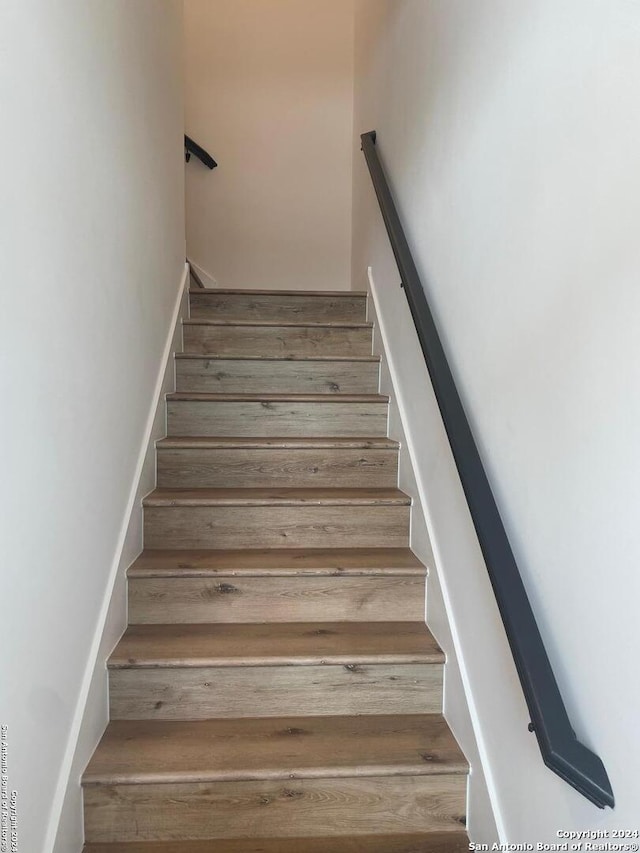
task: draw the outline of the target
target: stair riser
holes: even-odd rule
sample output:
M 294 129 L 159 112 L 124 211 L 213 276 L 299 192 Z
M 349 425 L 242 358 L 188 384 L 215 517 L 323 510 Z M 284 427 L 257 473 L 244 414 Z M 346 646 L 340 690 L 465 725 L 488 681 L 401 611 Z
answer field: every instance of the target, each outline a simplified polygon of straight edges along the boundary
M 186 549 L 262 548 L 276 547 L 280 548 L 383 547 L 408 547 L 410 506 L 307 506 L 296 506 L 146 507 L 144 511 L 144 531 L 146 548 Z
M 184 324 L 183 329 L 184 352 L 226 356 L 264 356 L 287 357 L 328 356 L 370 356 L 372 352 L 372 328 L 272 326 L 217 326 Z
M 111 719 L 193 720 L 226 717 L 261 717 L 295 715 L 323 715 L 437 713 L 442 711 L 442 666 L 437 664 L 377 665 L 207 667 L 114 669 L 110 671 Z
M 374 826 L 377 833 L 461 830 L 466 798 L 466 775 L 411 776 L 322 779 L 102 786 L 85 787 L 85 834 L 88 842 L 223 838 L 249 836 L 282 837 L 368 834 Z
M 176 387 L 177 391 L 215 393 L 324 393 L 328 394 L 343 393 L 377 393 L 380 368 L 378 362 L 338 361 L 246 360 L 202 359 L 176 359 Z
M 181 400 L 168 402 L 168 434 L 186 436 L 281 437 L 313 437 L 386 436 L 388 403 L 358 403 L 329 401 L 311 402 L 217 402 Z
M 303 295 L 281 294 L 228 294 L 207 292 L 207 294 L 190 294 L 190 314 L 192 318 L 207 319 L 246 320 L 278 322 L 284 321 L 317 322 L 364 322 L 366 318 L 366 296 Z
M 424 619 L 425 578 L 419 577 L 263 577 L 214 579 L 210 578 L 129 578 L 129 624 L 258 622 L 403 621 L 420 621 Z
M 469 838 L 463 829 L 457 832 L 450 831 L 422 833 L 349 836 L 305 838 L 303 843 L 299 838 L 269 838 L 206 840 L 183 842 L 145 842 L 114 846 L 99 844 L 85 846 L 84 853 L 469 853 Z
M 359 487 L 396 487 L 398 456 L 396 449 L 250 449 L 189 449 L 179 450 L 158 448 L 158 487 L 183 488 L 263 487 L 266 483 L 273 487 L 352 487 L 356 482 Z

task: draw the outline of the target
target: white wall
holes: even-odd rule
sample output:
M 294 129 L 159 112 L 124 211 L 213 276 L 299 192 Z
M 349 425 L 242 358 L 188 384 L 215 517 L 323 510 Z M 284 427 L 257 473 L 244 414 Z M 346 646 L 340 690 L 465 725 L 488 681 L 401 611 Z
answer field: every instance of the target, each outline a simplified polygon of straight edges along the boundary
M 103 623 L 124 534 L 161 365 L 184 264 L 184 165 L 182 157 L 181 4 L 173 0 L 58 0 L 17 0 L 3 3 L 0 16 L 0 97 L 2 104 L 0 231 L 1 293 L 0 445 L 3 449 L 1 508 L 2 577 L 0 722 L 8 726 L 8 785 L 18 793 L 19 849 L 36 853 L 51 849 Z M 78 850 L 77 841 L 62 847 L 68 853 Z
M 398 300 L 399 281 L 394 259 L 384 234 L 376 234 L 376 250 L 371 260 L 375 261 L 378 278 L 374 278 L 370 268 L 368 275 L 371 296 L 368 301 L 368 315 L 374 326 L 373 352 L 381 356 L 380 391 L 390 396 L 389 435 L 400 443 L 398 486 L 412 498 L 411 533 L 411 548 L 427 568 L 425 620 L 446 656 L 444 671 L 444 714 L 470 765 L 466 817 L 469 836 L 476 843 L 495 844 L 498 835 L 473 720 L 466 697 L 460 662 L 458 637 L 452 630 L 439 568 L 442 564 L 442 544 L 460 548 L 461 543 L 467 546 L 467 561 L 481 579 L 486 581 L 486 574 L 474 559 L 478 548 L 473 528 L 465 512 L 451 512 L 446 500 L 451 497 L 464 503 L 464 498 L 447 445 L 447 440 L 426 372 L 414 369 L 421 355 L 408 306 L 404 300 Z M 485 613 L 492 619 L 495 611 L 488 582 L 485 592 L 488 603 Z M 446 506 L 445 528 L 437 514 Z M 429 529 L 439 533 L 433 544 Z M 473 605 L 483 606 L 476 595 Z M 434 554 L 434 543 L 440 548 Z M 458 562 L 455 554 L 451 564 Z
M 397 309 L 392 328 L 399 371 L 408 403 L 435 556 L 500 834 L 511 842 L 553 839 L 558 829 L 638 828 L 640 686 L 633 667 L 640 648 L 636 626 L 640 584 L 639 470 L 640 384 L 639 320 L 640 122 L 640 4 L 635 0 L 531 0 L 527 4 L 496 0 L 357 0 L 355 134 L 374 129 L 439 325 L 577 735 L 603 758 L 615 792 L 617 809 L 600 812 L 542 765 L 498 618 L 429 391 L 425 391 L 404 309 Z M 402 297 L 359 147 L 354 141 L 354 287 L 363 287 L 369 264 L 390 312 Z
M 353 84 L 353 0 L 185 0 L 186 132 L 213 155 L 220 165 L 211 173 L 194 158 L 187 169 L 187 241 L 189 257 L 221 287 L 293 289 L 350 289 Z

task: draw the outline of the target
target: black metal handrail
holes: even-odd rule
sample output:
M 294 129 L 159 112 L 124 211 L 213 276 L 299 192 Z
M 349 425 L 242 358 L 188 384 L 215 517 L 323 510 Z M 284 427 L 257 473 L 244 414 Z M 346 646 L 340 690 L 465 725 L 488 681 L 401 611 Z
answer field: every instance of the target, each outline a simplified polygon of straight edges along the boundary
M 192 154 L 202 161 L 202 163 L 210 169 L 214 169 L 218 164 L 205 149 L 200 146 L 185 133 L 184 138 L 185 156 L 186 162 L 189 162 Z
M 614 806 L 614 797 L 605 767 L 599 757 L 578 741 L 571 725 L 513 553 L 457 389 L 376 148 L 376 131 L 361 135 L 362 147 L 370 173 L 429 373 L 506 632 L 531 718 L 529 730 L 535 732 L 543 759 L 546 765 L 598 807 Z

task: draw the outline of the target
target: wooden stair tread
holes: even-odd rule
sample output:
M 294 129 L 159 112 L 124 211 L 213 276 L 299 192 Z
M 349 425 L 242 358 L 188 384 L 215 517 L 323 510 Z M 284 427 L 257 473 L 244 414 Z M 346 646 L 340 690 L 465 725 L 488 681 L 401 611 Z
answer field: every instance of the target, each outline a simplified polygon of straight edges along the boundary
M 358 623 L 341 622 L 337 623 L 268 623 L 137 625 L 128 628 L 109 659 L 109 668 L 198 667 L 328 665 L 356 666 L 381 664 L 444 663 L 444 655 L 423 623 L 399 622 Z
M 445 656 L 424 624 L 424 566 L 408 548 L 411 497 L 397 488 L 399 442 L 387 438 L 389 396 L 379 393 L 380 357 L 372 354 L 374 324 L 366 319 L 367 292 L 192 288 L 189 317 L 182 320 L 185 352 L 175 354 L 176 392 L 165 395 L 169 436 L 156 443 L 159 486 L 143 500 L 145 549 L 128 570 L 130 624 L 108 660 L 111 720 L 84 774 L 86 853 L 459 853 L 468 850 L 464 813 L 468 765 L 441 712 Z
M 238 394 L 202 392 L 173 392 L 166 395 L 168 401 L 236 402 L 288 402 L 303 403 L 307 402 L 356 403 L 380 403 L 388 404 L 389 400 L 388 396 L 377 394 L 306 394 L 284 393 Z
M 261 506 L 405 506 L 412 504 L 410 496 L 395 488 L 231 488 L 169 489 L 157 488 L 143 499 L 144 507 Z
M 424 576 L 426 569 L 409 548 L 338 548 L 334 549 L 215 549 L 180 550 L 166 549 L 145 549 L 128 570 L 128 577 L 239 577 L 342 576 Z
M 266 355 L 223 355 L 192 352 L 174 353 L 177 360 L 235 361 L 251 361 L 260 362 L 265 361 L 294 363 L 301 362 L 305 363 L 312 362 L 329 363 L 333 362 L 344 363 L 380 363 L 380 356 L 325 356 L 316 355 L 300 356 L 288 355 L 284 356 Z
M 386 437 L 359 437 L 241 437 L 225 436 L 221 437 L 197 436 L 193 437 L 185 436 L 169 436 L 156 442 L 156 447 L 163 449 L 319 449 L 384 449 L 397 450 L 399 446 L 398 442 Z
M 258 295 L 297 297 L 305 298 L 308 297 L 326 297 L 333 298 L 337 297 L 356 298 L 361 298 L 363 299 L 367 297 L 367 291 L 341 290 L 299 290 L 277 289 L 279 290 L 265 289 L 235 288 L 196 288 L 189 288 L 189 293 L 200 296 L 214 296 L 222 294 L 247 296 Z
M 262 838 L 220 839 L 197 841 L 140 842 L 85 845 L 83 853 L 462 853 L 469 850 L 469 840 L 465 831 L 447 831 L 419 833 L 295 838 Z
M 319 329 L 326 328 L 337 329 L 341 328 L 356 329 L 372 329 L 373 325 L 369 322 L 365 322 L 338 320 L 307 321 L 301 320 L 290 320 L 278 319 L 262 320 L 223 318 L 216 319 L 204 318 L 191 318 L 182 320 L 183 326 L 210 326 L 243 327 L 300 328 L 310 328 Z
M 443 717 L 436 713 L 418 715 L 217 719 L 192 721 L 111 721 L 83 776 L 83 785 L 99 785 L 319 778 L 460 774 L 467 773 L 468 766 Z

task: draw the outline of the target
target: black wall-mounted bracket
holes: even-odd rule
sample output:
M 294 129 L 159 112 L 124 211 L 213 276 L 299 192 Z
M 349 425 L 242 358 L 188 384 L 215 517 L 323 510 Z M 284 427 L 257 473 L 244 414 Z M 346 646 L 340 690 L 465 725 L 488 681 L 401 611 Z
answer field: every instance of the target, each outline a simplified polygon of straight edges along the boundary
M 201 147 L 188 136 L 184 135 L 185 158 L 186 162 L 189 162 L 193 153 L 206 166 L 211 170 L 217 167 L 217 163 L 206 150 Z

